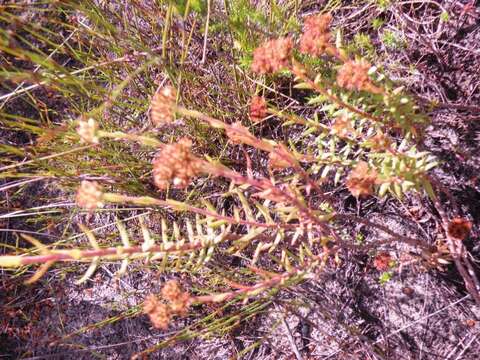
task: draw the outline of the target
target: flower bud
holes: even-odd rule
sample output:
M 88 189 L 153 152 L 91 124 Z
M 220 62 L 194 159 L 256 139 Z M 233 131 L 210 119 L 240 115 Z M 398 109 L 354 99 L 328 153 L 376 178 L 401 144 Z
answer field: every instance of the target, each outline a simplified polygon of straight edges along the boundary
M 267 105 L 265 99 L 265 98 L 259 96 L 255 96 L 251 99 L 250 108 L 250 119 L 254 122 L 259 122 L 263 120 L 266 116 L 267 114 Z
M 92 211 L 98 208 L 102 208 L 104 205 L 102 201 L 103 194 L 102 190 L 100 186 L 97 182 L 83 180 L 81 184 L 77 191 L 76 198 L 76 202 L 78 206 L 90 211 Z
M 472 227 L 472 223 L 466 219 L 462 218 L 454 218 L 453 220 L 449 222 L 448 227 L 448 235 L 453 238 L 461 241 L 465 239 L 466 239 L 470 232 Z
M 76 129 L 77 133 L 80 137 L 82 143 L 99 144 L 98 129 L 98 123 L 92 118 L 88 119 L 80 119 L 78 122 L 78 126 Z

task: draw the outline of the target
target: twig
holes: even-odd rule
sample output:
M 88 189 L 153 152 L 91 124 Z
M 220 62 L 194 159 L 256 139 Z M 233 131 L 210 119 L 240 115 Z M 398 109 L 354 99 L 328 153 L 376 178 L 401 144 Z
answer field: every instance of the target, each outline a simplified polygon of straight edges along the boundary
M 207 14 L 205 26 L 204 39 L 203 47 L 202 58 L 201 63 L 204 64 L 206 60 L 206 53 L 208 37 L 209 25 L 211 9 L 211 0 L 207 0 Z
M 9 93 L 6 97 L 2 95 L 1 99 L 5 98 L 4 102 L 0 105 L 0 110 L 4 107 L 11 97 L 23 90 L 23 86 L 25 85 L 25 81 L 21 83 L 20 83 L 13 92 Z M 75 29 L 63 42 L 50 53 L 46 59 L 47 60 L 51 58 L 61 47 L 67 43 L 70 39 L 78 30 L 79 29 Z M 39 70 L 41 66 L 39 65 L 38 65 L 34 68 L 33 73 L 35 73 Z
M 39 161 L 46 160 L 54 158 L 71 153 L 87 149 L 92 147 L 94 145 L 87 145 L 85 146 L 84 146 L 72 149 L 59 153 L 46 156 L 26 161 L 21 162 L 14 164 L 6 166 L 0 168 L 0 171 L 11 169 Z
M 303 360 L 303 358 L 300 353 L 293 337 L 289 326 L 285 319 L 285 318 L 281 310 L 277 304 L 275 304 L 275 308 L 276 308 L 281 318 L 281 320 L 286 330 L 287 337 L 291 346 L 293 353 L 294 353 L 297 360 Z
M 380 339 L 375 341 L 373 345 L 380 343 L 393 336 L 404 331 L 417 323 L 421 322 L 446 310 L 462 302 L 471 296 L 467 295 L 460 299 L 436 311 L 432 313 L 415 320 L 408 324 L 392 332 Z M 329 354 L 323 359 L 326 360 L 343 351 L 342 349 L 339 349 Z
M 475 273 L 475 271 L 467 256 L 468 253 L 462 241 L 457 240 L 451 237 L 448 231 L 448 226 L 449 222 L 445 211 L 442 205 L 436 198 L 434 201 L 434 205 L 438 212 L 441 218 L 441 224 L 446 237 L 449 250 L 454 260 L 456 267 L 463 279 L 467 290 L 478 305 L 480 305 L 480 283 Z
M 470 347 L 474 340 L 476 340 L 478 334 L 475 334 L 469 342 L 462 350 L 455 359 L 456 360 L 460 360 L 462 356 L 469 347 Z
M 136 57 L 143 57 L 151 55 L 153 52 L 157 51 L 161 48 L 160 47 L 154 48 L 147 52 L 135 52 L 116 59 L 106 61 L 93 65 L 73 71 L 69 73 L 65 74 L 59 74 L 57 79 L 62 79 L 68 76 L 76 75 L 104 66 L 116 63 L 124 62 L 128 62 L 132 61 Z M 18 89 L 14 91 L 4 95 L 0 96 L 0 100 L 9 99 L 13 96 L 17 96 L 29 91 L 48 84 L 51 80 L 45 80 L 35 84 L 31 85 L 27 87 Z
M 474 334 L 472 337 L 472 338 L 466 346 L 464 344 L 464 340 L 471 334 L 467 333 L 462 339 L 460 339 L 456 346 L 449 352 L 445 358 L 445 360 L 450 360 L 455 354 L 455 353 L 460 346 L 463 345 L 464 345 L 464 347 L 460 352 L 459 356 L 461 356 L 470 345 L 473 341 L 477 335 L 478 334 Z M 456 357 L 457 360 L 460 357 Z
M 1 187 L 0 186 L 0 191 L 5 191 L 12 188 L 28 184 L 36 181 L 43 180 L 47 178 L 49 178 L 45 176 L 40 176 L 42 177 L 36 177 L 25 180 L 23 180 L 13 181 Z

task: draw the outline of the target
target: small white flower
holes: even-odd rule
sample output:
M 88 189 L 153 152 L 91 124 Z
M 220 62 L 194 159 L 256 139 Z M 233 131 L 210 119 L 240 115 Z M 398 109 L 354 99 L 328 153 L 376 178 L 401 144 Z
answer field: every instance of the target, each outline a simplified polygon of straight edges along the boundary
M 82 120 L 84 119 L 79 120 L 77 130 L 77 134 L 80 136 L 82 144 L 83 143 L 99 144 L 98 129 L 98 124 L 92 117 L 87 120 Z

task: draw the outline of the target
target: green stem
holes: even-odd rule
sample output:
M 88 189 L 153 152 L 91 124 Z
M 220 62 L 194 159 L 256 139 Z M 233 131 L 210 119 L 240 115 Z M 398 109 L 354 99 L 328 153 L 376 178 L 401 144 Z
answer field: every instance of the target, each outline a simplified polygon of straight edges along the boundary
M 145 136 L 133 134 L 124 133 L 120 131 L 110 132 L 102 131 L 98 131 L 98 136 L 102 138 L 111 138 L 117 140 L 123 140 L 136 141 L 146 146 L 155 147 L 153 148 L 162 147 L 163 143 L 153 138 Z

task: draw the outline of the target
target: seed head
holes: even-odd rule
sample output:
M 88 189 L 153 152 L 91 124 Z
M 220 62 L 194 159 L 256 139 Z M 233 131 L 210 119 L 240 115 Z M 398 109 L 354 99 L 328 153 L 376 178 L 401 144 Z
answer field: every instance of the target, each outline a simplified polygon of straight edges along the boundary
M 143 307 L 143 311 L 147 314 L 154 312 L 157 307 L 159 303 L 158 299 L 155 295 L 151 294 L 149 295 L 148 295 L 144 302 Z
M 172 314 L 177 314 L 183 316 L 186 314 L 190 305 L 190 296 L 188 292 L 184 292 L 181 288 L 177 281 L 173 280 L 169 280 L 164 286 L 161 291 L 162 297 L 164 300 L 168 301 L 170 309 Z
M 365 161 L 360 161 L 347 177 L 346 184 L 347 187 L 354 197 L 358 197 L 372 194 L 373 190 L 373 185 L 376 184 L 378 176 L 376 171 L 372 169 L 369 169 L 368 165 Z
M 76 129 L 77 133 L 80 137 L 81 143 L 99 144 L 98 129 L 98 123 L 92 118 L 87 119 L 80 119 L 78 122 L 78 126 Z
M 254 122 L 259 122 L 263 120 L 266 116 L 267 114 L 267 106 L 266 101 L 264 97 L 256 96 L 255 96 L 251 99 L 250 108 L 250 119 Z
M 337 77 L 337 84 L 341 87 L 345 88 L 349 90 L 368 91 L 374 93 L 379 93 L 382 91 L 370 82 L 371 81 L 368 75 L 368 72 L 372 65 L 366 61 L 362 59 L 357 61 L 350 60 L 344 63 L 338 72 Z
M 150 320 L 155 328 L 165 330 L 167 329 L 171 319 L 172 315 L 170 308 L 165 304 L 161 303 L 158 303 L 154 311 L 148 313 Z
M 176 104 L 176 92 L 174 88 L 170 86 L 165 86 L 157 91 L 154 95 L 151 102 L 150 113 L 150 118 L 155 126 L 159 126 L 172 123 L 174 119 L 174 116 Z
M 189 139 L 185 138 L 174 144 L 165 145 L 153 161 L 153 175 L 155 185 L 160 189 L 166 189 L 172 180 L 174 186 L 178 188 L 184 188 L 188 186 L 192 177 L 199 175 L 201 171 L 201 160 L 194 156 L 191 152 L 192 143 Z
M 331 49 L 333 49 L 330 44 L 331 34 L 328 29 L 328 28 L 333 17 L 329 14 L 324 14 L 314 15 L 307 17 L 304 23 L 304 27 L 302 36 L 300 40 L 300 52 L 314 56 L 319 56 Z
M 172 313 L 177 314 L 181 316 L 185 316 L 188 312 L 188 310 L 190 306 L 190 295 L 186 292 L 182 292 L 184 293 L 179 294 L 177 298 L 174 300 L 170 302 L 170 308 L 172 312 Z
M 176 280 L 168 280 L 170 281 L 166 282 L 161 291 L 161 292 L 163 299 L 170 301 L 174 301 L 175 300 L 182 294 L 182 290 L 180 286 Z
M 292 39 L 288 37 L 287 37 L 270 40 L 264 43 L 253 52 L 253 61 L 251 67 L 253 72 L 261 74 L 273 73 L 289 66 L 291 59 L 291 55 L 293 47 L 293 43 Z
M 97 182 L 83 180 L 81 184 L 77 191 L 76 198 L 76 202 L 78 206 L 90 211 L 103 207 L 104 205 L 102 201 L 103 194 L 102 190 L 100 186 Z
M 466 239 L 470 232 L 472 227 L 472 223 L 466 219 L 462 218 L 454 218 L 448 225 L 448 235 L 457 240 L 463 241 L 462 240 Z

